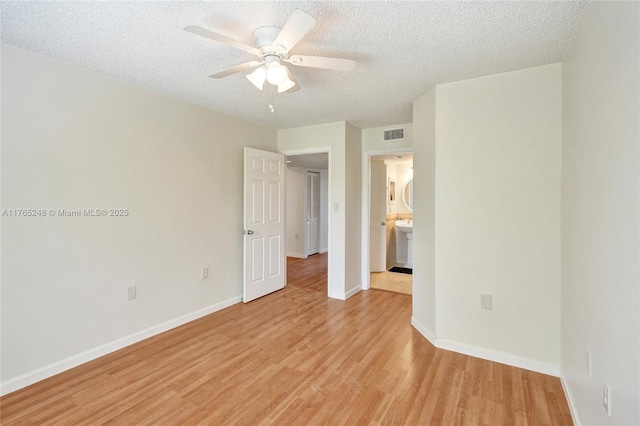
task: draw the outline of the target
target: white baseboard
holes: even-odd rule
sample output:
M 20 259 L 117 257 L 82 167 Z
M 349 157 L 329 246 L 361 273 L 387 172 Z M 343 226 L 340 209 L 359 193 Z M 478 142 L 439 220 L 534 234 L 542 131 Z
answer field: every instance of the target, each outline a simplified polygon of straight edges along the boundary
M 328 297 L 340 300 L 346 300 L 362 290 L 362 288 L 360 287 L 356 287 L 351 289 L 344 293 L 342 292 L 330 292 L 328 293 Z
M 344 299 L 347 299 L 351 297 L 356 294 L 362 290 L 362 287 L 360 286 L 356 287 L 355 287 L 347 291 L 345 295 L 347 297 Z
M 561 367 L 560 369 L 560 381 L 568 403 L 572 420 L 575 426 L 581 426 L 582 424 L 579 417 L 578 412 L 573 399 L 572 394 L 566 382 L 566 380 Z
M 321 254 L 326 253 L 328 252 L 328 248 L 323 248 L 325 249 L 322 249 L 318 252 Z
M 560 373 L 559 366 L 539 362 L 506 354 L 453 341 L 438 338 L 425 327 L 414 317 L 411 317 L 411 325 L 430 342 L 436 347 L 491 361 L 553 376 L 558 377 Z
M 302 258 L 306 258 L 309 257 L 305 254 L 295 253 L 287 253 L 286 255 L 287 257 Z
M 143 330 L 62 360 L 0 383 L 0 395 L 5 395 L 90 361 L 123 348 L 169 330 L 218 311 L 242 301 L 242 296 L 236 296 L 221 302 Z
M 437 347 L 435 335 L 434 335 L 413 316 L 411 318 L 411 325 L 421 334 L 433 345 Z
M 442 339 L 436 339 L 436 346 L 440 348 L 500 363 L 541 373 L 557 377 L 559 377 L 559 366 L 550 364 L 543 363 L 507 354 L 456 342 Z

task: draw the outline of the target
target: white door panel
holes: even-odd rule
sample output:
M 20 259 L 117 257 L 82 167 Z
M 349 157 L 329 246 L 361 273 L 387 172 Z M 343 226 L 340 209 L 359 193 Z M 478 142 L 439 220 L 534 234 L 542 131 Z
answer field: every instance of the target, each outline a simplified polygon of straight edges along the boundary
M 306 192 L 305 220 L 306 224 L 305 233 L 305 254 L 308 255 L 319 253 L 320 249 L 320 176 L 319 172 L 307 171 L 306 178 Z
M 249 148 L 245 148 L 245 172 L 244 185 L 245 189 L 244 222 L 244 272 L 243 299 L 245 303 L 280 289 L 284 287 L 286 278 L 284 243 L 284 234 L 285 230 L 284 213 L 285 158 L 280 154 Z
M 386 165 L 381 162 L 372 162 L 370 170 L 370 272 L 381 272 L 386 270 L 386 188 L 387 184 L 386 173 Z

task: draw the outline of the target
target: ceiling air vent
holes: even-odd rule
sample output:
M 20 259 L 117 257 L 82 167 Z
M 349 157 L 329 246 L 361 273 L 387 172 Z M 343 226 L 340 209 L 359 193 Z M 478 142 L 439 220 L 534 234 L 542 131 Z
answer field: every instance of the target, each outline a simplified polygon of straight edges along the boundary
M 389 129 L 383 130 L 383 141 L 387 141 L 404 140 L 405 138 L 405 128 L 403 127 L 401 128 Z

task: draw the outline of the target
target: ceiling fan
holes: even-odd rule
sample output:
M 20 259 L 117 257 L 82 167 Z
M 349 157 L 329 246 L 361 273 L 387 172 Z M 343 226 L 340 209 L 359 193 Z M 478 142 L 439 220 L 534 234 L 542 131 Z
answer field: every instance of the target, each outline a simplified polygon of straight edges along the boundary
M 316 19 L 299 9 L 295 9 L 283 28 L 272 26 L 260 27 L 253 31 L 254 47 L 195 25 L 191 25 L 184 28 L 186 31 L 229 45 L 257 56 L 261 59 L 243 63 L 210 75 L 213 78 L 222 78 L 238 72 L 254 69 L 254 71 L 246 75 L 247 79 L 259 89 L 263 90 L 265 81 L 277 87 L 277 93 L 298 91 L 299 86 L 288 67 L 282 63 L 287 63 L 295 66 L 319 68 L 342 71 L 351 71 L 355 65 L 355 60 L 303 55 L 288 55 L 291 50 L 308 32 L 316 23 Z

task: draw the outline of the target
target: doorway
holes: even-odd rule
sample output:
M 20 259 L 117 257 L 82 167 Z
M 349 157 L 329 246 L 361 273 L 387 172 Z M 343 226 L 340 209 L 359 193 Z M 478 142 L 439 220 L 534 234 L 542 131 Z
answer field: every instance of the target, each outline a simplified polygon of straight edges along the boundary
M 285 236 L 287 257 L 305 259 L 310 256 L 330 252 L 330 216 L 329 212 L 330 188 L 330 148 L 314 148 L 281 152 L 287 156 L 286 209 L 286 227 Z M 331 257 L 327 261 L 328 276 L 327 283 L 327 293 L 329 293 L 331 282 Z M 301 262 L 291 262 L 292 267 L 301 266 Z
M 403 150 L 394 149 L 366 151 L 363 156 L 363 238 L 362 263 L 363 289 L 371 288 L 398 292 L 411 295 L 412 289 L 413 200 L 413 155 L 412 148 Z

